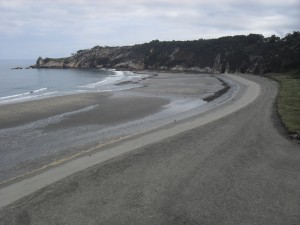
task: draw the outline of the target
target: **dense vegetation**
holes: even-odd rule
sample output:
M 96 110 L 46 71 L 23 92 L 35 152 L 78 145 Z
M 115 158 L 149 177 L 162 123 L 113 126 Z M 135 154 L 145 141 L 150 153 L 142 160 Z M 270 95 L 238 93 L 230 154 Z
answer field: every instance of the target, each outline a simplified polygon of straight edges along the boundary
M 278 111 L 282 121 L 290 133 L 297 133 L 300 138 L 300 71 L 296 72 L 292 72 L 285 74 L 273 74 L 272 77 L 280 82 L 280 90 L 279 95 L 277 101 Z
M 257 74 L 286 71 L 300 68 L 300 31 L 287 34 L 283 39 L 274 35 L 270 37 L 265 37 L 259 34 L 239 35 L 206 40 L 202 39 L 191 41 L 163 41 L 155 40 L 148 43 L 131 46 L 117 47 L 106 47 L 96 46 L 90 49 L 80 50 L 75 53 L 70 57 L 58 59 L 40 58 L 37 62 L 36 67 L 70 67 L 83 68 L 100 67 L 126 69 L 148 69 L 193 71 L 204 72 L 215 72 L 219 73 L 228 72 L 253 73 Z
M 216 56 L 220 55 L 221 72 L 224 72 L 226 69 L 232 72 L 238 71 L 243 73 L 248 72 L 261 73 L 285 71 L 295 68 L 300 68 L 300 32 L 294 32 L 291 34 L 287 34 L 283 39 L 274 35 L 266 38 L 263 35 L 257 34 L 242 35 L 223 37 L 216 39 L 188 41 L 181 41 L 161 42 L 157 40 L 144 44 L 134 46 L 134 51 L 138 53 L 142 56 L 146 55 L 144 63 L 150 67 L 157 67 L 161 66 L 172 67 L 177 65 L 181 65 L 185 67 L 189 67 L 198 66 L 202 68 L 207 66 L 214 67 Z M 170 56 L 173 52 L 177 50 L 175 59 L 170 61 Z

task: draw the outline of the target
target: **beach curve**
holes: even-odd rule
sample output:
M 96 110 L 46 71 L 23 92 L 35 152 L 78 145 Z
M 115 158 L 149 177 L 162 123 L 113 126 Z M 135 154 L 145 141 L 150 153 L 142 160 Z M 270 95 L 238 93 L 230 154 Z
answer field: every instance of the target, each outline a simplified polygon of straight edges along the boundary
M 48 185 L 64 178 L 70 175 L 100 163 L 121 155 L 150 144 L 167 138 L 214 121 L 230 114 L 250 104 L 259 96 L 260 91 L 260 87 L 257 83 L 235 75 L 223 75 L 226 77 L 247 86 L 239 90 L 239 94 L 234 101 L 229 101 L 225 104 L 215 107 L 213 111 L 206 111 L 203 115 L 170 125 L 155 131 L 147 132 L 146 134 L 136 135 L 128 140 L 127 139 L 115 144 L 111 147 L 92 154 L 92 157 L 89 155 L 76 159 L 67 163 L 51 169 L 44 172 L 4 187 L 0 191 L 0 206 L 1 208 L 10 204 Z

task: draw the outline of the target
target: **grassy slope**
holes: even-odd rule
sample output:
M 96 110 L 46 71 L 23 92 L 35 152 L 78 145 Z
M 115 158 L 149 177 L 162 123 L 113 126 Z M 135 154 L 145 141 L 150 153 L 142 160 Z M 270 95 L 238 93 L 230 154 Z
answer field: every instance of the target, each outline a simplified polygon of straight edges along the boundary
M 287 128 L 290 133 L 296 133 L 300 134 L 300 71 L 296 72 L 292 72 L 283 74 L 273 74 L 270 76 L 281 83 L 280 91 L 278 97 L 277 103 L 279 114 L 284 124 Z

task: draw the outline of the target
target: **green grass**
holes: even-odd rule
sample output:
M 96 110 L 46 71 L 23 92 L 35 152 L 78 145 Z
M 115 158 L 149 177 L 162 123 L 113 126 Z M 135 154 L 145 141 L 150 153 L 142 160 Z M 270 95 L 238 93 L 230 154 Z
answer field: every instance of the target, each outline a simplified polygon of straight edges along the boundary
M 296 133 L 300 134 L 300 71 L 296 71 L 298 72 L 293 72 L 281 74 L 272 74 L 271 77 L 281 83 L 278 97 L 277 101 L 278 111 L 282 121 L 290 133 Z

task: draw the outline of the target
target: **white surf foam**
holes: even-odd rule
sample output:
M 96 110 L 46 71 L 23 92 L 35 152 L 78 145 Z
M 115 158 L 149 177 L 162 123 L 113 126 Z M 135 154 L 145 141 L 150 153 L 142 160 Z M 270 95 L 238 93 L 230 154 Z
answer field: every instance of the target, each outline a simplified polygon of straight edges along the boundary
M 85 85 L 81 86 L 78 87 L 82 88 L 88 88 L 90 89 L 106 85 L 111 84 L 112 84 L 121 80 L 125 77 L 124 73 L 121 71 L 112 71 L 116 74 L 112 75 L 111 75 L 106 78 L 105 79 L 95 83 Z
M 57 92 L 52 92 L 44 93 L 42 93 L 48 89 L 46 88 L 41 88 L 39 89 L 28 92 L 23 93 L 9 96 L 1 97 L 0 98 L 0 103 L 6 103 L 10 102 L 21 101 L 30 99 L 38 97 L 53 94 Z
M 18 94 L 9 96 L 1 97 L 0 96 L 0 100 L 4 100 L 8 99 L 15 98 L 26 95 L 30 94 L 30 92 L 25 92 L 27 93 Z
M 47 90 L 47 88 L 43 88 L 39 89 L 33 91 L 31 92 L 35 93 L 41 92 Z

